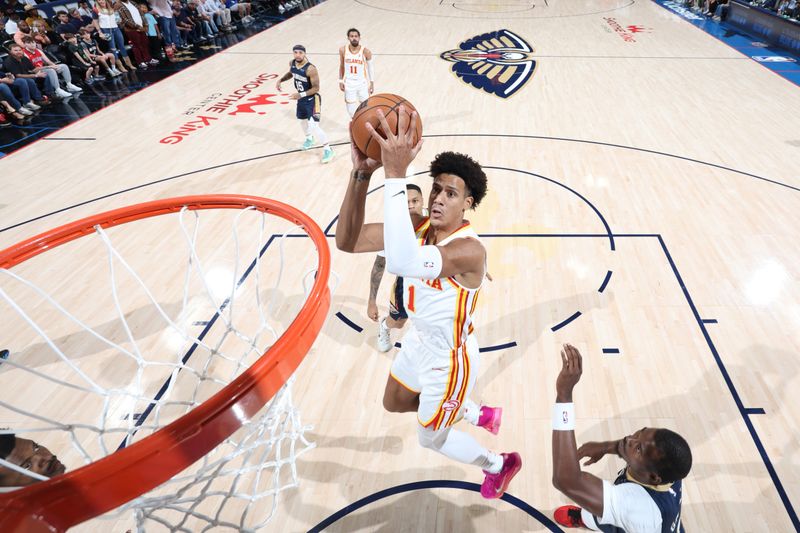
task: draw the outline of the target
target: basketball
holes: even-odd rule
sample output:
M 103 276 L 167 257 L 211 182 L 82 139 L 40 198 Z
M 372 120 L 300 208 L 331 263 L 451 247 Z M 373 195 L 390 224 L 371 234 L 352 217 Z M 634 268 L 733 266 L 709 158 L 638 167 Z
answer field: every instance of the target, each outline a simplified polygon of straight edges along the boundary
M 360 151 L 372 159 L 381 161 L 381 148 L 379 143 L 374 140 L 365 125 L 370 122 L 380 134 L 385 137 L 381 127 L 377 111 L 382 110 L 393 133 L 397 134 L 397 129 L 400 113 L 399 109 L 401 104 L 404 106 L 405 112 L 409 117 L 416 109 L 409 101 L 402 97 L 394 94 L 384 93 L 372 96 L 360 104 L 355 113 L 350 125 L 351 134 L 354 142 Z M 418 141 L 422 134 L 422 123 L 418 114 L 416 124 L 416 140 Z

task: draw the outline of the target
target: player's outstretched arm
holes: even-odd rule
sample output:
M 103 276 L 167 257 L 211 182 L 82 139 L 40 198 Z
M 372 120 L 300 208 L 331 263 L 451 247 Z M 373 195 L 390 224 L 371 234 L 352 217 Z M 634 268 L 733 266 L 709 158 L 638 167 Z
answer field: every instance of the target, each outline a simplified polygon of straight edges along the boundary
M 351 137 L 351 156 L 353 165 L 344 199 L 341 204 L 336 231 L 336 240 L 337 248 L 343 251 L 354 253 L 383 250 L 383 223 L 364 224 L 364 215 L 366 199 L 371 176 L 382 164 L 367 157 L 359 151 Z
M 553 458 L 553 486 L 595 516 L 603 516 L 603 483 L 601 479 L 589 473 L 581 472 L 574 430 L 574 410 L 572 402 L 572 391 L 582 375 L 582 357 L 576 348 L 566 343 L 561 352 L 562 368 L 556 382 L 557 398 L 553 416 L 553 432 L 552 436 Z

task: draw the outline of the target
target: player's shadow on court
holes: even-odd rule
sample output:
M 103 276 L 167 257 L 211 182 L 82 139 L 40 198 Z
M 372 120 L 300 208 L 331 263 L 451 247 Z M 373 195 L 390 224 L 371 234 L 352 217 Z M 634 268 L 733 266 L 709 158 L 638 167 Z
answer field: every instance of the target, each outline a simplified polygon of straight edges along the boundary
M 431 468 L 406 469 L 401 472 L 374 472 L 330 461 L 308 461 L 302 460 L 296 463 L 300 488 L 295 497 L 303 500 L 290 506 L 292 510 L 302 511 L 303 517 L 298 517 L 301 522 L 307 522 L 311 516 L 318 522 L 337 512 L 339 508 L 320 506 L 316 498 L 311 502 L 304 500 L 303 480 L 338 486 L 343 493 L 347 505 L 376 492 L 414 480 L 431 479 Z M 467 508 L 472 516 L 479 516 L 497 510 L 490 505 L 474 505 L 467 507 L 459 506 L 439 499 L 434 492 L 426 489 L 403 496 L 394 497 L 368 505 L 353 515 L 344 518 L 324 531 L 349 531 L 362 530 L 391 532 L 397 530 L 399 524 L 406 523 L 414 516 L 419 516 L 419 509 L 430 507 L 431 511 L 441 513 L 446 508 L 449 516 L 462 516 Z M 455 466 L 436 469 L 437 479 L 467 479 L 467 472 Z M 459 529 L 459 531 L 478 531 L 474 529 Z
M 403 440 L 401 437 L 388 435 L 383 437 L 358 437 L 354 436 L 330 437 L 312 431 L 306 433 L 307 439 L 315 444 L 319 448 L 343 448 L 359 452 L 386 453 L 393 455 L 397 455 L 401 453 L 403 449 Z
M 485 368 L 479 378 L 479 385 L 485 385 L 491 383 L 508 369 L 517 359 L 525 354 L 527 348 L 534 345 L 542 335 L 560 322 L 579 310 L 583 314 L 576 320 L 589 320 L 587 316 L 592 310 L 606 306 L 613 302 L 613 291 L 603 295 L 597 293 L 587 292 L 568 297 L 539 302 L 524 309 L 504 315 L 487 324 L 476 324 L 476 332 L 482 347 L 512 341 L 516 342 L 517 346 L 502 352 L 482 354 L 481 366 Z M 563 328 L 570 328 L 569 323 Z M 506 356 L 499 357 L 502 353 Z
M 461 533 L 477 533 L 484 530 L 473 524 L 473 520 L 489 514 L 500 514 L 494 506 L 475 504 L 465 506 L 443 498 L 435 492 L 425 489 L 383 499 L 368 505 L 342 518 L 328 528 L 325 532 L 338 532 L 369 531 L 373 533 L 393 533 L 400 530 L 405 530 L 417 520 L 422 522 L 416 525 L 417 531 L 424 531 L 435 523 L 439 523 L 442 516 L 454 522 L 444 527 L 443 531 L 457 531 Z M 458 494 L 452 494 L 453 499 L 457 499 Z
M 327 321 L 319 335 L 339 345 L 345 345 L 355 349 L 360 348 L 365 344 L 376 346 L 377 325 L 366 316 L 367 300 L 347 295 L 338 295 L 334 292 Z M 261 293 L 265 301 L 270 298 L 274 298 L 276 302 L 280 302 L 280 308 L 289 310 L 288 312 L 274 313 L 270 316 L 279 323 L 285 329 L 294 318 L 306 298 L 298 293 L 287 297 L 280 289 L 270 289 Z M 346 317 L 364 330 L 359 332 L 348 326 L 335 316 L 336 312 L 340 312 Z M 380 355 L 393 357 L 393 352 Z M 393 331 L 393 339 L 400 337 Z
M 121 354 L 87 330 L 75 325 L 80 331 L 50 339 L 69 359 L 74 361 L 106 351 L 114 350 L 115 361 L 130 361 L 133 369 L 137 366 L 133 360 Z M 162 332 L 168 327 L 163 318 L 151 303 L 125 314 L 125 320 L 138 341 Z M 30 345 L 20 352 L 14 350 L 13 339 L 5 339 L 1 342 L 11 350 L 12 357 L 21 361 L 27 368 L 36 368 L 63 361 L 47 342 L 41 341 Z M 96 333 L 121 345 L 129 346 L 122 322 L 115 314 L 113 318 L 92 328 Z M 182 302 L 160 304 L 167 316 L 174 317 L 181 311 Z M 105 366 L 110 370 L 115 366 L 110 364 Z M 42 328 L 47 332 L 46 324 Z

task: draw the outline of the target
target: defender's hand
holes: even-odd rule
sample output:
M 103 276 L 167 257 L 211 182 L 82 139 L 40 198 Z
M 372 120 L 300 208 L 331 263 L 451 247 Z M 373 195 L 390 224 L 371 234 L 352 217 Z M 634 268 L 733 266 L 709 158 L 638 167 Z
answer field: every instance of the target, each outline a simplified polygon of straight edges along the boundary
M 585 458 L 589 458 L 589 460 L 582 464 L 584 467 L 595 463 L 607 454 L 610 453 L 608 449 L 608 443 L 602 442 L 586 442 L 577 450 L 578 460 Z
M 582 372 L 582 357 L 578 350 L 573 346 L 569 344 L 565 344 L 561 352 L 562 368 L 556 382 L 557 402 L 562 403 L 572 402 L 572 392 L 574 387 L 580 379 Z
M 372 321 L 377 322 L 378 320 L 378 308 L 375 301 L 369 301 L 368 306 L 367 315 Z

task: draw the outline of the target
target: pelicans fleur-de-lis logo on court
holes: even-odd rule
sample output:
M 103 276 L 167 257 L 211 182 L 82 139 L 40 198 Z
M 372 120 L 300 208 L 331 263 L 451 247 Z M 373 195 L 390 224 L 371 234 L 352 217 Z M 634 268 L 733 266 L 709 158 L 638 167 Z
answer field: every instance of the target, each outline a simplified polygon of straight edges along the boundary
M 473 37 L 462 42 L 458 48 L 444 52 L 439 56 L 446 61 L 453 62 L 452 71 L 463 82 L 485 92 L 504 98 L 508 98 L 518 92 L 533 75 L 537 63 L 533 58 L 533 48 L 523 39 L 510 31 L 503 29 Z

